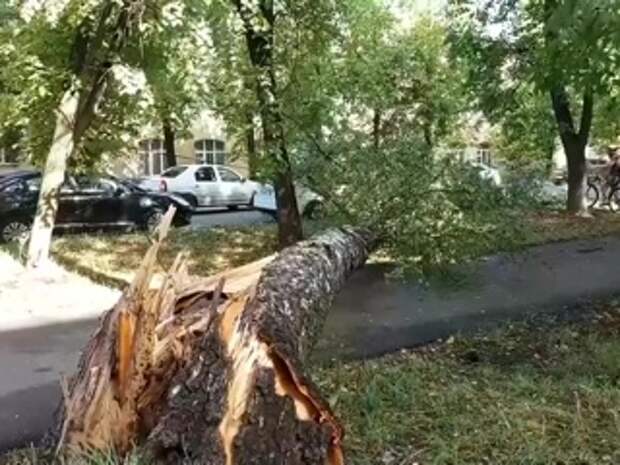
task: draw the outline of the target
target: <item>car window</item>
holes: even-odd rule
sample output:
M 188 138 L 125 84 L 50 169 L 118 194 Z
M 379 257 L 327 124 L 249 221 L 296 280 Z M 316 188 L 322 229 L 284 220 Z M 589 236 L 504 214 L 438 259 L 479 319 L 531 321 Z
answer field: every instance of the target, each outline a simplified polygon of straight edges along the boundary
M 95 194 L 110 193 L 114 193 L 116 189 L 116 184 L 110 180 L 98 178 L 78 177 L 80 178 L 76 178 L 77 188 L 81 193 Z
M 218 170 L 220 174 L 220 177 L 222 181 L 231 182 L 237 182 L 241 181 L 241 177 L 237 174 L 231 170 L 224 168 L 219 167 Z
M 1 192 L 8 194 L 18 194 L 24 192 L 25 188 L 25 184 L 22 180 L 18 180 L 13 182 L 12 182 L 5 185 L 0 189 Z
M 215 173 L 212 167 L 202 167 L 197 169 L 194 176 L 195 176 L 196 181 L 207 182 L 215 181 L 216 179 Z
M 41 177 L 32 177 L 34 178 L 29 178 L 25 180 L 25 184 L 27 188 L 30 192 L 37 192 L 40 190 L 41 182 Z
M 187 167 L 181 166 L 177 166 L 168 169 L 161 174 L 162 177 L 170 178 L 174 178 L 178 176 L 187 170 Z

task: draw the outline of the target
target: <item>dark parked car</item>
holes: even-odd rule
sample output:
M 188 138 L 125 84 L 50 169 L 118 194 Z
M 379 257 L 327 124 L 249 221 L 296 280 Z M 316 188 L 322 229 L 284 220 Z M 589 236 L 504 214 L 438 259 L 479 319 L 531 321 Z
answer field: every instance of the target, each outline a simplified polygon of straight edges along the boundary
M 177 210 L 172 224 L 179 225 L 189 224 L 194 209 L 185 199 L 171 194 L 147 192 L 130 182 L 110 177 L 91 178 L 85 177 L 68 177 L 61 189 L 55 227 L 62 229 L 101 229 L 116 228 L 131 229 L 136 228 L 151 230 L 156 226 L 169 206 L 174 205 Z M 5 242 L 15 240 L 28 231 L 34 219 L 41 181 L 41 173 L 33 170 L 22 170 L 0 173 L 0 240 Z

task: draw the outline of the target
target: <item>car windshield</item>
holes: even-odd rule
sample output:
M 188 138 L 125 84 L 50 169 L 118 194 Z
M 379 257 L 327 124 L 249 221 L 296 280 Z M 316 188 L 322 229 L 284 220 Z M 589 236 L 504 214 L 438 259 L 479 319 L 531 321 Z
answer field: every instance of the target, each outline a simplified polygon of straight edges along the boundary
M 28 190 L 31 191 L 38 191 L 40 187 L 41 179 L 38 174 L 31 174 L 33 175 L 21 176 L 8 176 L 0 177 L 0 192 L 24 192 Z
M 161 174 L 162 177 L 170 178 L 174 178 L 178 176 L 188 169 L 184 166 L 177 166 L 168 169 Z
M 121 185 L 127 189 L 133 192 L 136 192 L 143 193 L 147 191 L 143 189 L 137 185 L 134 181 L 130 180 L 122 179 L 124 180 L 118 179 L 114 179 L 117 183 Z

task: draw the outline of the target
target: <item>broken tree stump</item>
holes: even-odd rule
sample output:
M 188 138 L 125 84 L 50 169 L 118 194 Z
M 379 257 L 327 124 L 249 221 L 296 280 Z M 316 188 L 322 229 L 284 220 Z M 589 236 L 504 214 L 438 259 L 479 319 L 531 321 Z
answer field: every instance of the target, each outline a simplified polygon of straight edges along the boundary
M 123 455 L 137 446 L 154 462 L 176 464 L 343 464 L 341 445 L 343 431 L 338 420 L 304 369 L 303 363 L 315 344 L 334 296 L 351 272 L 364 264 L 373 242 L 373 236 L 365 230 L 352 228 L 333 229 L 262 260 L 206 279 L 194 279 L 188 276 L 182 259 L 178 259 L 157 289 L 150 288 L 157 253 L 168 227 L 164 224 L 158 241 L 153 244 L 133 282 L 113 309 L 105 315 L 82 356 L 78 372 L 66 390 L 59 446 L 62 450 L 111 449 Z

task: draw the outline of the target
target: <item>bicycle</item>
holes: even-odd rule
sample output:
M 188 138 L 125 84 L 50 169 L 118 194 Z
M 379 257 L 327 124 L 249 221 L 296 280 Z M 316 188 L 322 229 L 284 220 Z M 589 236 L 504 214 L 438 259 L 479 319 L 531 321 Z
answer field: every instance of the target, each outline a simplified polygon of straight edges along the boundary
M 599 175 L 588 175 L 587 182 L 586 197 L 588 204 L 588 208 L 594 208 L 597 204 L 601 196 L 602 187 L 606 181 Z
M 604 185 L 609 182 L 599 174 L 588 176 L 587 183 L 586 197 L 588 204 L 588 208 L 593 208 L 598 204 L 601 197 Z M 609 193 L 606 198 L 604 205 L 608 205 L 611 211 L 616 212 L 620 209 L 620 179 L 614 179 L 613 183 L 609 185 Z

